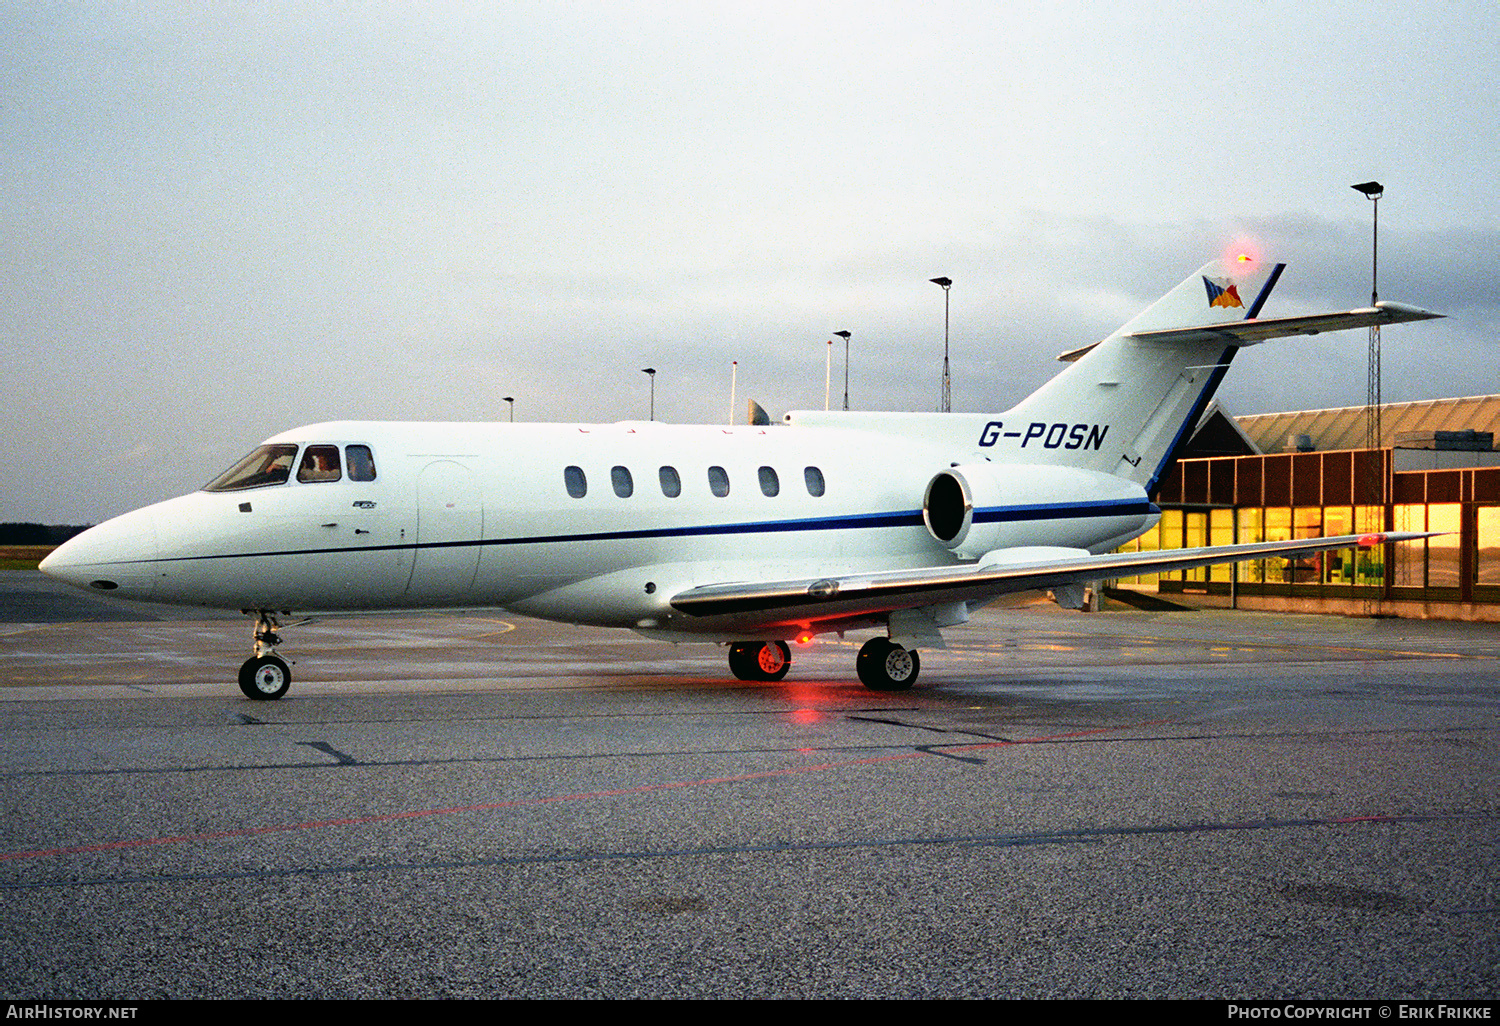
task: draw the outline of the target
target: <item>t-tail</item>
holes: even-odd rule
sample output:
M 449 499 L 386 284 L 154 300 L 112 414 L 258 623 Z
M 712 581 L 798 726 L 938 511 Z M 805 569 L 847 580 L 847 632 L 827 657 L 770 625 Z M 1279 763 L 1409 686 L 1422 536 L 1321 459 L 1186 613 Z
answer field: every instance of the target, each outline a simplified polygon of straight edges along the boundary
M 1153 496 L 1213 397 L 1238 348 L 1272 338 L 1441 316 L 1394 302 L 1340 313 L 1266 320 L 1258 315 L 1286 266 L 1241 257 L 1210 262 L 1102 342 L 1060 356 L 1071 365 L 988 427 L 983 440 L 1023 462 L 1069 466 L 1112 474 L 1138 484 Z

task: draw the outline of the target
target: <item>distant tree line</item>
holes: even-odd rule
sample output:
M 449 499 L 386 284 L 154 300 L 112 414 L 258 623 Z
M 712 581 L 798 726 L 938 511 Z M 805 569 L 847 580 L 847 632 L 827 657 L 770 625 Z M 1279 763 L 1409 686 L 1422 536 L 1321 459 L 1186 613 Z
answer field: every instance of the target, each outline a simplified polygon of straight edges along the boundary
M 46 525 L 34 523 L 0 523 L 0 545 L 58 545 L 87 529 L 88 525 Z

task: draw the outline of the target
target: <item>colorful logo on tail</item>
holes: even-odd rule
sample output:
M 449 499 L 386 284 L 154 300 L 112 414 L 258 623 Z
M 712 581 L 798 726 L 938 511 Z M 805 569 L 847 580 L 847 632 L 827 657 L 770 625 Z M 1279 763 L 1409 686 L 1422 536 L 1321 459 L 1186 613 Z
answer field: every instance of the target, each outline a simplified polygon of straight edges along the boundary
M 1210 308 L 1245 308 L 1238 294 L 1236 285 L 1229 279 L 1223 279 L 1216 281 L 1205 276 L 1203 280 L 1207 291 L 1208 304 Z

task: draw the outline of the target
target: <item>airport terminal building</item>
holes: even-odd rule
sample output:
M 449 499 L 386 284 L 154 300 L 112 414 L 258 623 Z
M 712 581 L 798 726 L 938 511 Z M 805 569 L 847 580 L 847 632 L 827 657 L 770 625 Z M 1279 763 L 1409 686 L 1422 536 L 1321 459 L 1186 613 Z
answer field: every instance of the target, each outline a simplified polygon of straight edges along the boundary
M 1164 480 L 1157 499 L 1163 513 L 1159 525 L 1125 550 L 1165 549 L 1395 530 L 1445 532 L 1424 542 L 1333 552 L 1296 560 L 1270 559 L 1121 580 L 1118 586 L 1209 604 L 1249 609 L 1500 621 L 1500 453 L 1493 444 L 1500 425 L 1500 394 L 1382 406 L 1378 449 L 1366 448 L 1368 407 L 1232 417 L 1215 402 L 1200 422 L 1185 456 Z

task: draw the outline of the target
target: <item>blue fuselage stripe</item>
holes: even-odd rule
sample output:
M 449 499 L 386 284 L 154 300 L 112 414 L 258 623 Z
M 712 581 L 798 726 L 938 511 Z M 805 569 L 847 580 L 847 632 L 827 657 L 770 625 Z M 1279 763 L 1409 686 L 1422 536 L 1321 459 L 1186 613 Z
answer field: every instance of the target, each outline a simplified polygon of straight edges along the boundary
M 315 555 L 348 552 L 368 553 L 381 551 L 617 541 L 724 535 L 767 534 L 877 528 L 907 528 L 923 526 L 922 510 L 863 514 L 840 517 L 625 530 L 384 545 L 328 547 L 168 557 L 130 562 L 163 563 L 235 558 L 258 558 Z M 1117 516 L 1148 515 L 1158 511 L 1156 506 L 1143 498 L 1110 501 L 1027 505 L 975 509 L 973 519 L 979 523 L 1030 522 L 1045 520 L 1091 519 Z

